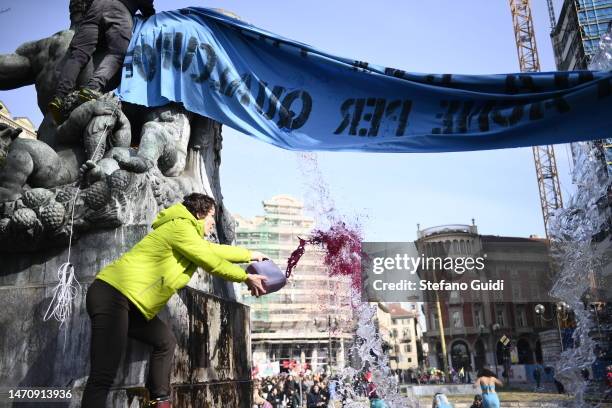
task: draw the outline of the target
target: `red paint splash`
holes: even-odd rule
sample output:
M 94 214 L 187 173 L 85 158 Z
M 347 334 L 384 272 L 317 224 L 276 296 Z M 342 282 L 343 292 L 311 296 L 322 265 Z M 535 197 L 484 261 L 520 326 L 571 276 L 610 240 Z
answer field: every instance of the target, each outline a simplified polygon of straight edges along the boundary
M 299 238 L 300 243 L 297 249 L 293 251 L 288 260 L 286 274 L 288 279 L 304 253 L 307 244 L 318 245 L 322 247 L 325 252 L 324 264 L 327 266 L 329 276 L 350 276 L 353 288 L 358 289 L 361 287 L 361 235 L 358 230 L 347 225 L 343 222 L 338 222 L 325 231 L 321 230 L 314 230 L 309 240 Z
M 303 255 L 305 251 L 305 246 L 311 241 L 302 239 L 303 238 L 298 237 L 299 241 L 299 245 L 291 254 L 287 261 L 286 276 L 287 280 L 290 277 L 294 269 Z

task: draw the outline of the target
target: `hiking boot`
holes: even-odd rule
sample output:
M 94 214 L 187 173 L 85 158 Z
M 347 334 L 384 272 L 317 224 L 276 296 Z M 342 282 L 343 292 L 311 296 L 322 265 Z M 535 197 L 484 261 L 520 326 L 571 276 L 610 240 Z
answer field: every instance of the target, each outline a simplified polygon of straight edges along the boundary
M 161 398 L 156 398 L 152 400 L 149 401 L 146 406 L 148 408 L 172 408 L 171 401 L 168 397 L 163 397 Z
M 104 95 L 100 92 L 92 89 L 86 88 L 81 88 L 78 93 L 79 102 L 84 103 L 92 100 L 96 100 L 102 97 Z
M 51 115 L 56 125 L 60 125 L 65 121 L 64 110 L 64 105 L 63 100 L 60 96 L 55 96 L 48 105 L 47 110 Z

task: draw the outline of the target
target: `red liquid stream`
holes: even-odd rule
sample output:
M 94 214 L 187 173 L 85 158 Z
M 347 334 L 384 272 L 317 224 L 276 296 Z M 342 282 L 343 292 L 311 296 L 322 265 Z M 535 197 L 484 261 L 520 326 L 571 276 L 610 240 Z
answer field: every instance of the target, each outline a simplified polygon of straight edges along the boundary
M 288 259 L 286 273 L 288 279 L 305 251 L 306 245 L 308 244 L 321 246 L 325 252 L 324 264 L 328 267 L 329 276 L 350 276 L 353 288 L 358 289 L 361 285 L 361 236 L 359 231 L 348 226 L 343 222 L 338 222 L 326 231 L 320 230 L 314 230 L 309 240 L 299 238 L 299 245 L 292 253 Z

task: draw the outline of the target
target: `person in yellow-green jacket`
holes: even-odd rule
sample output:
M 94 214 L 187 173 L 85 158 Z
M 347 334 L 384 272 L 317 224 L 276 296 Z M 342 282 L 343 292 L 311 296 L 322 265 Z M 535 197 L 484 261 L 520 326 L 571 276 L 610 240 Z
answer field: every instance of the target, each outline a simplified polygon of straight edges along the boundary
M 255 297 L 264 294 L 263 282 L 265 277 L 246 273 L 237 263 L 262 260 L 266 257 L 258 252 L 235 246 L 215 244 L 204 240 L 205 234 L 214 228 L 215 210 L 215 201 L 205 194 L 193 193 L 184 198 L 183 202 L 172 206 L 160 212 L 152 225 L 153 230 L 130 250 L 100 271 L 88 289 L 86 297 L 86 307 L 91 320 L 90 372 L 81 403 L 83 408 L 105 408 L 107 395 L 115 377 L 128 337 L 136 339 L 152 346 L 147 385 L 151 399 L 150 406 L 161 408 L 170 408 L 170 375 L 176 340 L 171 330 L 157 315 L 177 290 L 186 286 L 197 267 L 201 267 L 211 274 L 233 282 L 244 282 Z

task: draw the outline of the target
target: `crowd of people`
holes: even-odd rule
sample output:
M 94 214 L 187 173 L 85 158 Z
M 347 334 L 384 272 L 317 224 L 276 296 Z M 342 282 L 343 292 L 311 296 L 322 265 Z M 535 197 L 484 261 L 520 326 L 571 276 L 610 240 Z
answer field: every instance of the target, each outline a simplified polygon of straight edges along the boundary
M 291 375 L 280 375 L 254 380 L 253 408 L 295 408 L 302 407 L 304 400 L 307 408 L 314 408 L 327 407 L 330 400 L 333 396 L 334 392 L 333 382 L 330 382 L 326 375 L 320 374 L 306 375 L 300 378 Z
M 281 374 L 254 380 L 253 408 L 295 408 L 299 407 L 316 408 L 334 406 L 333 400 L 343 406 L 348 396 L 346 389 L 339 385 L 339 377 L 329 377 L 324 374 L 309 374 L 299 377 L 288 374 Z M 354 396 L 368 400 L 371 408 L 387 408 L 386 404 L 378 394 L 376 385 L 372 380 L 372 374 L 368 371 L 354 376 L 352 382 L 343 384 L 354 390 Z
M 475 377 L 475 373 L 464 369 L 456 370 L 452 368 L 450 370 L 446 375 L 442 370 L 435 368 L 427 368 L 429 369 L 403 370 L 395 375 L 399 384 L 413 384 L 417 385 L 426 384 L 465 383 L 467 384 L 472 382 Z
M 253 408 L 317 408 L 330 406 L 330 401 L 337 400 L 342 402 L 342 391 L 337 389 L 336 381 L 323 374 L 313 374 L 297 377 L 286 373 L 254 380 Z M 416 371 L 408 373 L 407 381 L 416 384 L 467 383 L 473 384 L 474 388 L 480 389 L 480 394 L 475 396 L 470 408 L 499 408 L 500 402 L 495 388 L 504 385 L 491 370 L 483 369 L 474 375 L 476 382 L 471 382 L 472 373 L 460 370 L 456 372 L 452 370 L 448 375 L 439 369 L 431 368 L 424 371 Z M 366 372 L 361 375 L 355 376 L 351 385 L 357 396 L 368 399 L 371 407 L 387 407 L 385 403 L 377 394 L 376 385 L 372 381 L 370 372 Z M 432 406 L 436 408 L 449 408 L 453 406 L 445 395 L 441 393 L 434 395 Z M 532 372 L 538 388 L 542 378 L 542 371 L 539 367 Z M 606 379 L 608 386 L 612 388 L 612 366 L 608 366 Z M 583 375 L 585 380 L 589 379 L 587 370 Z

